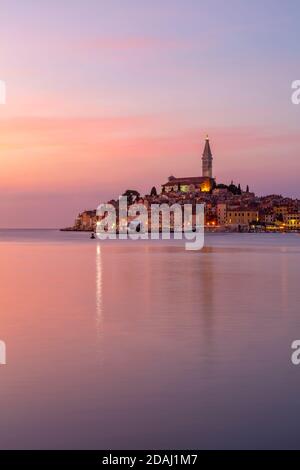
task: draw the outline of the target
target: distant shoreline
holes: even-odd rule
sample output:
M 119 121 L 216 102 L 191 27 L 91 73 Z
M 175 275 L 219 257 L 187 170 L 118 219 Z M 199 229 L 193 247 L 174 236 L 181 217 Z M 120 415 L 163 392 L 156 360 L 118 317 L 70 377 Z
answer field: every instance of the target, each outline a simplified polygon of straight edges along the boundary
M 256 233 L 254 234 L 262 233 L 266 234 L 267 233 L 276 233 L 280 234 L 285 233 L 293 233 L 300 234 L 300 230 L 253 230 L 255 229 L 247 230 L 240 230 L 242 231 L 237 230 L 227 229 L 216 227 L 205 227 L 204 230 L 205 233 L 229 233 L 227 234 L 233 233 L 231 234 L 238 233 L 242 234 L 249 233 Z M 92 233 L 95 231 L 91 228 L 85 229 L 70 228 L 66 227 L 68 228 L 63 228 L 59 229 L 59 231 L 64 232 L 73 232 L 88 233 Z M 170 233 L 174 233 L 174 229 L 173 231 L 171 228 Z M 151 231 L 148 231 L 149 234 L 151 234 Z M 118 234 L 118 231 L 116 231 L 116 234 Z M 163 231 L 159 231 L 160 234 Z M 185 233 L 183 230 L 181 233 Z

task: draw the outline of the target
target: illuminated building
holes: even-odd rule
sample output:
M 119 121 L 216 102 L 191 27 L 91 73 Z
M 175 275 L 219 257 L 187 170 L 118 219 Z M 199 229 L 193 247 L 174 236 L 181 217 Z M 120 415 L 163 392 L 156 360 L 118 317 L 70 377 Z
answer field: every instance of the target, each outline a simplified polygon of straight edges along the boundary
M 208 136 L 207 136 L 205 141 L 205 145 L 202 158 L 202 176 L 205 177 L 212 179 L 212 161 L 213 159 Z
M 211 192 L 215 185 L 214 177 L 213 179 L 212 174 L 212 153 L 210 147 L 209 139 L 207 135 L 205 143 L 202 159 L 202 176 L 190 177 L 183 177 L 177 178 L 173 176 L 169 176 L 168 182 L 162 185 L 162 192 L 179 192 L 183 193 L 196 192 L 204 192 L 206 193 Z
M 223 225 L 227 224 L 226 223 L 227 207 L 226 204 L 222 203 L 218 203 L 220 204 L 217 204 L 217 216 L 218 224 L 223 226 Z
M 229 225 L 250 225 L 250 223 L 254 222 L 258 222 L 259 218 L 259 211 L 247 208 L 242 209 L 240 208 L 237 210 L 231 210 L 227 211 L 226 220 L 226 224 Z
M 300 229 L 300 213 L 294 213 L 292 214 L 287 214 L 284 218 L 285 225 L 290 229 Z

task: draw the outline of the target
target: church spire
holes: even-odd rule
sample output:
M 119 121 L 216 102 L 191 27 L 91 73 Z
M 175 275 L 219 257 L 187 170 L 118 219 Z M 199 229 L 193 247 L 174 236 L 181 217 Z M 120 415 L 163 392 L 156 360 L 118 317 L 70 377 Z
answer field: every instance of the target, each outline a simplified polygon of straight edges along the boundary
M 205 143 L 202 160 L 202 176 L 212 178 L 212 159 L 213 161 L 208 134 L 206 137 Z

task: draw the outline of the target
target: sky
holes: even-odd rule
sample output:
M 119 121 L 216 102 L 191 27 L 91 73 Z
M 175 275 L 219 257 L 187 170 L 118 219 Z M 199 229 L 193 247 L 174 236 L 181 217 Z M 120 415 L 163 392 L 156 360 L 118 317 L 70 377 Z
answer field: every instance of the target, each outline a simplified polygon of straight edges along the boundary
M 300 78 L 300 34 L 299 30 L 300 4 L 297 0 L 278 1 L 214 0 L 33 0 L 0 0 L 0 80 L 6 81 L 7 103 L 0 106 L 0 227 L 62 227 L 71 225 L 79 211 L 96 208 L 99 203 L 117 197 L 129 188 L 148 194 L 153 185 L 159 187 L 170 176 L 201 176 L 201 158 L 206 134 L 209 134 L 214 160 L 213 173 L 219 183 L 239 183 L 260 195 L 277 193 L 300 198 L 299 176 L 300 172 L 300 107 L 291 103 L 291 83 Z

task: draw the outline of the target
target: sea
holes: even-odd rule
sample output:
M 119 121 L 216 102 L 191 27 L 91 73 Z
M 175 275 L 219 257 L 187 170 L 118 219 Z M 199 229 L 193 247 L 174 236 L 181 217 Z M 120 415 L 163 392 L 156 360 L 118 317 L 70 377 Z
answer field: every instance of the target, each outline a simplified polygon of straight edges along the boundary
M 0 449 L 289 449 L 300 448 L 300 367 L 291 362 L 292 342 L 300 338 L 300 234 L 264 234 L 213 233 L 205 235 L 204 249 L 188 252 L 181 240 L 100 241 L 90 239 L 90 233 L 61 232 L 57 230 L 0 230 L 0 340 L 6 344 L 6 365 L 0 365 Z

